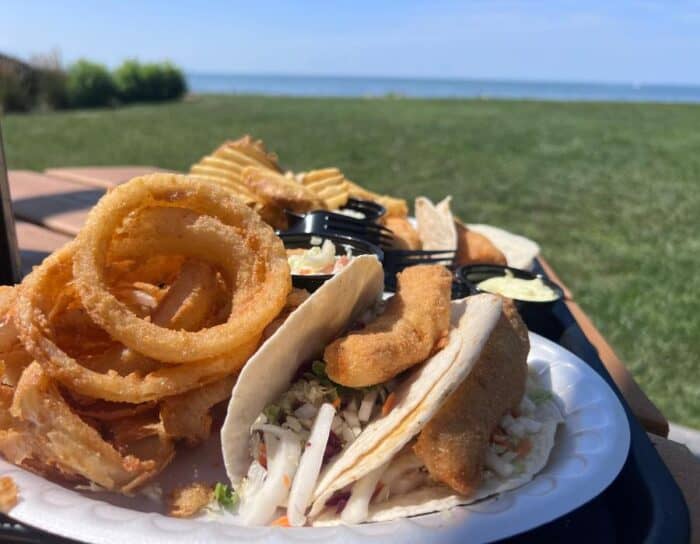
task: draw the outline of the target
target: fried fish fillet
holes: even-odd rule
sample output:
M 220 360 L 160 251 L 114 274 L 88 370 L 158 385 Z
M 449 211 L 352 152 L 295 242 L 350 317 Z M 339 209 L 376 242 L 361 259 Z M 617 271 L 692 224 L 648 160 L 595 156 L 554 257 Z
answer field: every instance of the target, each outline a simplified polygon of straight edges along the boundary
M 323 209 L 324 205 L 321 199 L 312 191 L 302 184 L 266 168 L 253 167 L 249 166 L 243 169 L 242 180 L 249 189 L 262 198 L 265 203 L 297 212 L 305 212 L 315 209 Z
M 503 253 L 485 236 L 477 232 L 470 229 L 457 220 L 455 224 L 457 231 L 457 235 L 458 247 L 455 261 L 458 266 L 477 263 L 486 264 L 507 265 L 507 260 Z
M 420 250 L 422 247 L 422 243 L 417 231 L 405 217 L 394 217 L 390 216 L 385 219 L 384 225 L 391 230 L 394 235 L 395 244 L 394 245 L 395 249 L 406 250 Z
M 345 386 L 354 387 L 368 386 L 386 382 L 404 370 L 427 359 L 447 336 L 450 323 L 451 273 L 442 265 L 421 265 L 407 268 L 398 275 L 398 289 L 396 295 L 388 301 L 385 312 L 361 330 L 353 332 L 334 341 L 325 349 L 324 358 L 327 363 L 326 370 L 332 380 Z
M 467 496 L 475 492 L 480 483 L 486 452 L 491 436 L 504 414 L 518 406 L 524 394 L 527 375 L 527 356 L 529 349 L 527 330 L 512 301 L 504 299 L 503 312 L 499 321 L 472 371 L 461 385 L 451 395 L 433 418 L 422 430 L 414 447 L 415 453 L 424 463 L 433 478 L 449 486 L 458 493 Z

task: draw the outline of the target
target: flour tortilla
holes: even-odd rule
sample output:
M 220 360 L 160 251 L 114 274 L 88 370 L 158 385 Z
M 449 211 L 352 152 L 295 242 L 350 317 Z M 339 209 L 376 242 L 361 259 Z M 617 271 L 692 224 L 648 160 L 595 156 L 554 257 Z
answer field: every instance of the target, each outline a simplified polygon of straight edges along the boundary
M 415 202 L 416 226 L 424 250 L 451 250 L 457 247 L 457 232 L 454 223 L 454 217 L 450 209 L 451 197 L 449 196 L 435 205 L 427 197 L 418 197 Z M 506 258 L 508 266 L 521 269 L 531 270 L 534 265 L 534 259 L 540 254 L 540 246 L 532 240 L 497 227 L 484 224 L 467 224 L 468 228 L 485 236 Z
M 415 210 L 417 225 L 417 230 L 422 243 L 422 250 L 443 250 L 456 251 L 457 247 L 457 233 L 450 207 L 451 197 L 448 196 L 436 205 L 426 197 L 418 197 L 415 201 Z
M 523 236 L 515 234 L 500 228 L 484 224 L 467 224 L 468 228 L 483 235 L 487 238 L 503 253 L 506 258 L 508 266 L 521 269 L 530 270 L 534 267 L 534 259 L 540 254 L 540 246 L 532 240 Z
M 248 447 L 250 428 L 263 409 L 287 390 L 299 366 L 305 362 L 322 354 L 324 348 L 376 301 L 382 296 L 384 279 L 382 266 L 374 256 L 364 255 L 355 258 L 342 271 L 326 282 L 291 314 L 284 323 L 258 350 L 244 367 L 233 390 L 226 417 L 221 432 L 222 452 L 228 477 L 235 486 L 246 475 L 250 462 Z
M 455 494 L 453 490 L 446 486 L 437 484 L 433 486 L 423 487 L 408 493 L 393 497 L 382 503 L 370 505 L 367 522 L 387 521 L 427 513 L 446 510 L 455 506 L 471 504 L 487 498 L 522 486 L 529 482 L 545 467 L 554 444 L 557 427 L 564 420 L 554 401 L 546 401 L 537 408 L 533 418 L 542 423 L 542 428 L 538 433 L 528 436 L 532 442 L 532 450 L 522 461 L 522 472 L 507 478 L 502 478 L 495 475 L 484 481 L 477 492 L 468 498 Z M 338 525 L 342 523 L 339 515 L 333 510 L 327 509 L 312 522 L 314 526 Z M 358 479 L 368 472 L 362 466 L 362 470 L 356 470 L 354 476 Z M 382 456 L 378 463 L 384 463 L 391 458 Z
M 245 366 L 234 388 L 221 434 L 223 455 L 228 477 L 236 487 L 245 476 L 251 463 L 249 451 L 250 428 L 265 406 L 275 401 L 288 389 L 299 366 L 305 362 L 321 355 L 325 346 L 338 336 L 381 295 L 383 274 L 379 263 L 358 257 L 340 273 L 326 283 L 293 312 L 283 325 L 263 345 Z M 319 497 L 325 488 L 335 487 L 335 476 L 341 476 L 365 453 L 383 444 L 382 451 L 389 443 L 400 449 L 405 442 L 401 438 L 407 434 L 415 434 L 436 410 L 444 399 L 466 376 L 473 366 L 500 317 L 502 305 L 500 297 L 484 294 L 452 303 L 452 328 L 445 347 L 405 376 L 395 391 L 397 401 L 393 409 L 386 415 L 370 423 L 362 432 L 321 474 L 312 498 Z M 434 392 L 434 383 L 449 372 L 451 384 Z M 397 440 L 385 440 L 397 430 Z
M 452 302 L 452 323 L 454 327 L 450 333 L 448 346 L 413 372 L 412 376 L 400 385 L 396 392 L 399 402 L 389 414 L 370 423 L 349 447 L 336 460 L 326 467 L 320 476 L 312 500 L 311 517 L 317 516 L 323 509 L 326 501 L 337 491 L 387 462 L 409 442 L 435 414 L 446 399 L 462 382 L 473 368 L 501 315 L 502 305 L 500 297 L 479 295 Z M 457 350 L 456 357 L 450 362 L 439 358 L 449 350 Z

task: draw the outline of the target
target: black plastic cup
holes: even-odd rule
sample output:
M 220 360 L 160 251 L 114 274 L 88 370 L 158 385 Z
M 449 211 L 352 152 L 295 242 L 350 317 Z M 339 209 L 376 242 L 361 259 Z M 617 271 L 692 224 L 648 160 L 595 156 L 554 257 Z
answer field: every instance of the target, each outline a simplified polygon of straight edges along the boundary
M 522 279 L 530 280 L 538 278 L 547 286 L 553 290 L 557 295 L 555 299 L 546 301 L 534 301 L 517 299 L 513 299 L 519 310 L 532 309 L 549 309 L 555 303 L 564 298 L 564 293 L 561 287 L 543 276 L 529 271 L 500 265 L 482 264 L 477 264 L 473 265 L 465 265 L 458 268 L 455 273 L 457 280 L 463 284 L 468 290 L 470 294 L 488 293 L 487 291 L 479 289 L 478 284 L 483 281 L 490 278 L 504 276 L 506 271 L 510 271 L 514 277 Z
M 338 210 L 312 210 L 312 212 L 324 211 L 328 213 L 333 213 L 363 223 L 377 223 L 379 219 L 385 215 L 386 209 L 382 206 L 374 202 L 350 198 L 345 206 Z M 298 230 L 298 225 L 304 221 L 308 213 L 296 212 L 286 209 L 284 211 L 287 219 L 288 225 L 285 231 Z M 349 215 L 342 214 L 342 210 L 350 210 L 361 213 L 364 217 L 360 218 Z
M 345 235 L 327 234 L 303 233 L 280 233 L 279 236 L 282 240 L 286 249 L 309 249 L 316 245 L 311 243 L 312 238 L 326 240 L 330 240 L 336 247 L 336 254 L 342 255 L 349 249 L 353 257 L 361 255 L 375 255 L 381 263 L 383 259 L 383 251 L 378 247 L 364 240 Z M 292 274 L 292 282 L 294 287 L 305 289 L 310 292 L 313 292 L 317 289 L 326 281 L 332 278 L 334 274 L 324 274 L 300 275 Z
M 386 208 L 383 206 L 375 202 L 353 198 L 349 198 L 347 202 L 339 211 L 346 210 L 350 210 L 364 214 L 364 219 L 356 218 L 359 220 L 369 222 L 376 222 L 386 214 Z

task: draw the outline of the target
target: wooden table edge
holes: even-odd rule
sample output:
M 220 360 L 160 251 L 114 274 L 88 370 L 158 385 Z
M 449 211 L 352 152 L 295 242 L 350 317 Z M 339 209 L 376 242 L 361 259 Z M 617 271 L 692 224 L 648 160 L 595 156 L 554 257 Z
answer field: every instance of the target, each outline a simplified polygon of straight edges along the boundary
M 537 259 L 548 276 L 564 290 L 566 304 L 575 319 L 588 339 L 598 352 L 600 358 L 629 405 L 633 413 L 647 431 L 666 438 L 669 432 L 669 423 L 662 413 L 643 391 L 613 349 L 594 324 L 590 318 L 573 299 L 573 295 L 546 260 L 541 255 Z

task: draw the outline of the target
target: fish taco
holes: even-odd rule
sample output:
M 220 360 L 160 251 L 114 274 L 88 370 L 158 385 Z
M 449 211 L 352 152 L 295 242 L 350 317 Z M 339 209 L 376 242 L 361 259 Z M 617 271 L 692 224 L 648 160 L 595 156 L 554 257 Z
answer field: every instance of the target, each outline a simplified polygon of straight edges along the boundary
M 528 376 L 526 359 L 529 348 L 527 330 L 510 302 L 493 295 L 480 295 L 450 302 L 451 274 L 442 266 L 414 266 L 399 274 L 397 295 L 381 303 L 383 271 L 375 258 L 362 255 L 303 302 L 264 344 L 244 368 L 233 391 L 222 433 L 222 446 L 227 473 L 240 499 L 238 518 L 244 525 L 278 524 L 296 526 L 379 521 L 445 509 L 522 485 L 543 467 L 552 448 L 556 426 L 561 418 L 548 393 Z

